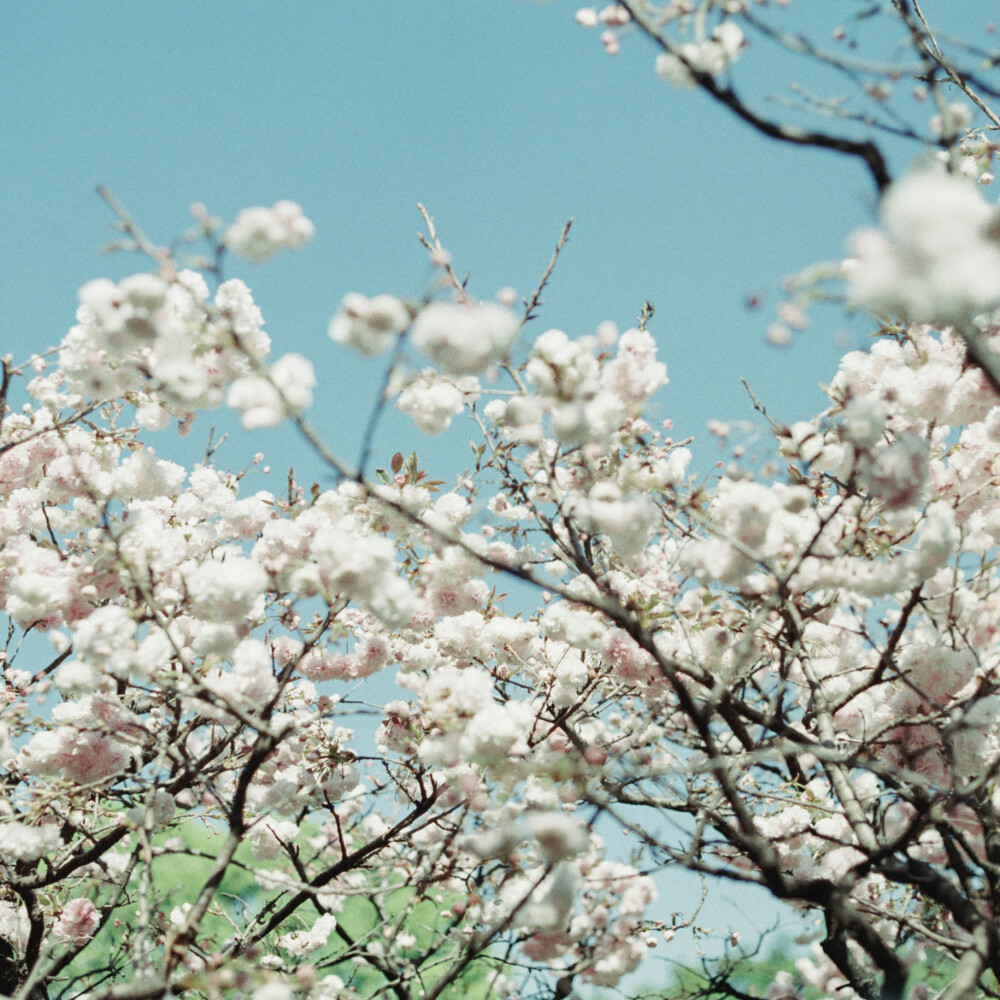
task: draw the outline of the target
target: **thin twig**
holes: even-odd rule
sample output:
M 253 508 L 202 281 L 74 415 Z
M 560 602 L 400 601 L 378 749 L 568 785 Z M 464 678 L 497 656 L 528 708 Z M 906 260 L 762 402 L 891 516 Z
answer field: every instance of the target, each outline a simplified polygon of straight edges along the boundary
M 418 203 L 417 207 L 428 229 L 428 236 L 418 232 L 418 238 L 421 243 L 431 254 L 436 265 L 443 268 L 451 284 L 463 302 L 467 303 L 471 301 L 466 291 L 466 282 L 459 280 L 451 265 L 450 256 L 442 245 L 437 235 L 433 220 L 423 203 Z
M 535 318 L 535 310 L 542 304 L 541 295 L 547 285 L 556 265 L 560 254 L 565 246 L 574 220 L 570 218 L 563 227 L 554 251 L 539 282 L 531 296 L 524 301 L 525 309 L 522 321 L 522 327 Z
M 636 25 L 664 51 L 678 60 L 700 89 L 763 135 L 788 144 L 828 149 L 861 159 L 865 164 L 879 192 L 886 190 L 893 181 L 884 157 L 878 146 L 870 140 L 859 142 L 846 137 L 827 134 L 773 121 L 752 110 L 731 86 L 722 84 L 711 74 L 694 65 L 681 48 L 662 36 L 639 9 L 638 0 L 620 0 L 621 4 L 630 14 Z

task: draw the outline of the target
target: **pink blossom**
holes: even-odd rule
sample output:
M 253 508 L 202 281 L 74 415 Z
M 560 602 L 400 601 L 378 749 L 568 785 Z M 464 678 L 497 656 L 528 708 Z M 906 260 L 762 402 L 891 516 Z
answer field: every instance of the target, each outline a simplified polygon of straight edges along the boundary
M 83 896 L 68 901 L 52 929 L 52 934 L 61 941 L 68 944 L 84 944 L 94 935 L 100 919 L 100 913 L 92 902 Z

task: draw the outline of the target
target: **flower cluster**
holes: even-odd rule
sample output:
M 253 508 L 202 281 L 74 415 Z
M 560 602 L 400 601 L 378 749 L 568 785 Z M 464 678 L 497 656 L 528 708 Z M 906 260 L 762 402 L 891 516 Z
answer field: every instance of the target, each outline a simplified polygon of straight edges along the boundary
M 694 86 L 695 81 L 693 73 L 702 73 L 714 76 L 724 73 L 738 58 L 745 43 L 743 31 L 734 21 L 724 20 L 714 28 L 710 36 L 682 44 L 677 51 L 664 51 L 656 57 L 655 70 L 659 77 L 675 86 L 684 87 Z
M 315 230 L 311 221 L 303 215 L 301 207 L 295 202 L 284 200 L 276 203 L 272 208 L 258 207 L 244 209 L 224 234 L 224 244 L 235 253 L 258 264 L 282 250 L 287 249 L 298 249 L 311 240 Z
M 737 454 L 721 476 L 700 482 L 689 475 L 692 453 L 646 420 L 652 397 L 669 383 L 648 318 L 622 333 L 609 322 L 580 337 L 552 328 L 529 338 L 511 310 L 467 299 L 411 306 L 392 296 L 346 296 L 329 329 L 333 340 L 373 357 L 395 345 L 385 396 L 430 435 L 470 412 L 474 462 L 453 491 L 399 453 L 377 483 L 349 476 L 318 447 L 337 479 L 327 488 L 242 491 L 243 475 L 162 460 L 141 439 L 144 430 L 228 401 L 249 429 L 288 421 L 315 443 L 304 416 L 316 380 L 310 362 L 291 353 L 268 365 L 263 321 L 245 285 L 232 278 L 210 296 L 204 277 L 158 260 L 158 273 L 87 284 L 55 369 L 28 382 L 26 404 L 0 424 L 0 598 L 12 635 L 0 696 L 0 860 L 21 904 L 0 900 L 0 934 L 27 964 L 42 962 L 41 939 L 70 956 L 97 948 L 108 923 L 162 965 L 165 989 L 246 990 L 263 999 L 334 1000 L 360 967 L 381 987 L 399 978 L 488 970 L 502 948 L 505 976 L 572 978 L 609 988 L 638 967 L 660 923 L 652 868 L 673 864 L 777 887 L 796 904 L 835 912 L 869 956 L 892 953 L 914 934 L 964 954 L 970 912 L 992 919 L 989 856 L 998 831 L 1000 748 L 1000 398 L 968 350 L 962 330 L 923 324 L 975 321 L 979 346 L 1000 345 L 991 212 L 966 181 L 929 173 L 904 179 L 884 201 L 885 233 L 862 236 L 862 261 L 849 276 L 856 300 L 907 319 L 840 362 L 822 415 L 775 430 L 772 447 L 787 471 L 761 475 Z M 163 861 L 191 869 L 191 881 L 136 910 Z M 253 215 L 228 230 L 233 247 L 264 256 Z M 540 593 L 534 613 L 502 597 L 511 576 Z M 610 825 L 640 833 L 634 858 L 605 836 Z M 808 975 L 829 984 L 845 971 L 816 966 Z M 425 359 L 416 373 L 406 367 L 411 348 Z M 102 975 L 80 960 L 81 984 Z
M 885 232 L 867 229 L 854 237 L 848 278 L 854 302 L 875 312 L 919 322 L 959 325 L 970 322 L 975 316 L 1000 305 L 1000 219 L 969 181 L 943 172 L 915 172 L 896 184 L 883 200 L 880 212 Z

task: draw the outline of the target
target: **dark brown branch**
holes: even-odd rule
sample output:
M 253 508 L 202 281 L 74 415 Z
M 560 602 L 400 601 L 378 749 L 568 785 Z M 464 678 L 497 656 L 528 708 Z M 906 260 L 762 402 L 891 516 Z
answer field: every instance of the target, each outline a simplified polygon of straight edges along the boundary
M 870 173 L 878 191 L 882 193 L 891 185 L 892 179 L 885 160 L 878 146 L 870 140 L 860 141 L 776 122 L 752 110 L 731 86 L 722 84 L 712 75 L 698 68 L 657 32 L 655 28 L 638 12 L 636 0 L 620 0 L 621 5 L 630 13 L 636 25 L 664 51 L 678 59 L 701 90 L 761 134 L 778 141 L 794 145 L 826 149 L 861 159 Z

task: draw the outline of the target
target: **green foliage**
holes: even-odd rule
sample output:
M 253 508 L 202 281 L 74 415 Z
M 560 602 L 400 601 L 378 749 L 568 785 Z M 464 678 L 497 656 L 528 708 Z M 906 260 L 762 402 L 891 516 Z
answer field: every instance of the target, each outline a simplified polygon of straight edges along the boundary
M 706 960 L 699 970 L 675 965 L 671 982 L 664 992 L 656 994 L 664 1000 L 684 1000 L 695 997 L 716 998 L 729 997 L 738 993 L 762 998 L 781 973 L 789 973 L 797 987 L 804 986 L 803 978 L 795 967 L 796 947 L 784 940 L 773 943 L 765 954 L 746 957 L 739 955 L 728 955 L 718 960 Z
M 331 940 L 331 947 L 315 956 L 317 963 L 326 966 L 364 996 L 370 996 L 385 987 L 387 977 L 370 965 L 360 965 L 354 960 L 337 961 L 337 955 L 344 952 L 345 939 L 358 943 L 368 940 L 378 940 L 387 929 L 398 929 L 398 933 L 411 935 L 414 941 L 404 954 L 418 970 L 425 989 L 430 990 L 447 974 L 456 952 L 455 940 L 442 937 L 451 918 L 446 915 L 449 904 L 458 898 L 457 894 L 438 898 L 417 898 L 414 889 L 407 887 L 385 893 L 377 905 L 370 899 L 354 897 L 337 916 L 342 935 Z M 488 995 L 491 975 L 499 966 L 490 957 L 484 956 L 470 963 L 439 995 L 448 1000 L 484 1000 Z
M 805 1000 L 825 1000 L 830 993 L 807 983 L 795 962 L 807 953 L 799 946 L 786 939 L 772 942 L 767 951 L 760 954 L 728 954 L 719 959 L 705 960 L 700 968 L 674 967 L 671 983 L 663 991 L 641 991 L 640 996 L 658 1000 L 723 1000 L 727 998 L 763 998 L 774 984 L 784 977 L 789 995 Z M 952 982 L 955 963 L 952 959 L 932 952 L 921 954 L 911 967 L 907 983 L 910 990 L 918 985 L 925 986 L 932 997 Z
M 171 910 L 194 902 L 213 865 L 225 836 L 197 821 L 187 821 L 182 826 L 157 834 L 152 838 L 153 856 L 150 868 L 148 911 L 148 941 L 145 945 L 155 959 L 162 951 L 154 946 L 155 940 L 169 924 Z M 142 890 L 138 876 L 133 872 L 128 889 L 109 919 L 88 944 L 59 975 L 62 981 L 89 980 L 94 987 L 105 978 L 115 978 L 130 967 L 135 946 L 135 934 L 141 925 L 139 895 Z M 254 906 L 260 898 L 260 888 L 252 872 L 253 864 L 248 845 L 242 844 L 237 853 L 201 926 L 202 937 L 221 939 L 232 937 L 245 912 Z M 93 900 L 101 910 L 112 901 L 112 891 L 105 886 Z M 173 850 L 170 841 L 178 837 L 183 841 L 184 850 Z
M 188 820 L 182 826 L 154 835 L 150 877 L 143 891 L 139 876 L 133 872 L 128 891 L 103 927 L 59 975 L 59 982 L 72 985 L 73 994 L 135 973 L 132 966 L 141 925 L 139 898 L 141 891 L 153 892 L 148 902 L 148 929 L 141 949 L 155 961 L 162 956 L 162 934 L 169 928 L 171 911 L 195 902 L 226 837 L 197 820 Z M 386 984 L 400 969 L 379 969 L 377 962 L 357 960 L 358 951 L 383 940 L 387 931 L 411 936 L 414 942 L 406 952 L 427 990 L 448 974 L 457 944 L 443 935 L 451 918 L 445 914 L 458 895 L 417 898 L 412 887 L 386 891 L 380 886 L 374 893 L 347 896 L 336 915 L 337 927 L 326 945 L 307 956 L 319 975 L 337 975 L 362 998 L 384 993 Z M 200 927 L 198 942 L 224 941 L 233 937 L 276 893 L 262 889 L 254 869 L 258 867 L 246 842 L 239 847 Z M 495 961 L 484 955 L 468 964 L 441 993 L 442 1000 L 486 1000 L 492 971 L 498 967 Z M 310 928 L 321 913 L 312 903 L 304 905 L 282 926 L 280 934 Z M 186 995 L 216 993 L 210 975 L 194 972 L 184 982 Z M 264 953 L 281 953 L 275 932 Z M 108 889 L 93 901 L 101 908 L 111 901 Z M 211 964 L 211 954 L 199 950 L 197 940 L 194 951 Z

